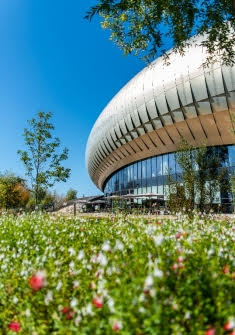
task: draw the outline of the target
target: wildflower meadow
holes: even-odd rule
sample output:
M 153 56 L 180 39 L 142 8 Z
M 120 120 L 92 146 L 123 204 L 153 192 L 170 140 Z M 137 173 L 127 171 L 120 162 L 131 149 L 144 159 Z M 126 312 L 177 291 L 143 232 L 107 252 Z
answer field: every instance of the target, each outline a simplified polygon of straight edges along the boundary
M 1 215 L 0 221 L 0 334 L 48 335 L 96 334 L 175 335 L 218 335 L 235 334 L 235 226 L 231 220 L 218 220 L 210 216 L 191 219 L 184 217 L 172 220 L 163 220 L 138 218 L 134 219 L 124 216 L 105 218 L 69 218 L 49 216 L 42 214 L 17 216 Z

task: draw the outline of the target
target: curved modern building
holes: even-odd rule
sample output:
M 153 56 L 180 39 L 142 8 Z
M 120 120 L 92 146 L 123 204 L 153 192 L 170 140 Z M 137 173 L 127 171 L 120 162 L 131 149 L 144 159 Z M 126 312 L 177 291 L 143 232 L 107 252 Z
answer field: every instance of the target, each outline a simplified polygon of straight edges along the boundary
M 218 152 L 222 150 L 225 155 L 224 165 L 232 168 L 235 164 L 235 152 L 233 144 L 235 143 L 234 126 L 231 115 L 235 110 L 235 67 L 221 66 L 219 61 L 210 67 L 202 67 L 207 55 L 204 48 L 200 44 L 200 38 L 196 38 L 195 42 L 186 51 L 183 57 L 177 54 L 170 54 L 170 65 L 165 65 L 163 58 L 159 58 L 141 71 L 118 92 L 105 108 L 97 120 L 89 136 L 86 151 L 86 165 L 91 178 L 98 188 L 108 194 L 140 194 L 149 193 L 164 194 L 164 188 L 167 184 L 167 176 L 170 167 L 172 173 L 177 173 L 178 167 L 172 154 L 176 151 L 182 137 L 196 147 L 205 142 L 207 146 L 214 147 Z

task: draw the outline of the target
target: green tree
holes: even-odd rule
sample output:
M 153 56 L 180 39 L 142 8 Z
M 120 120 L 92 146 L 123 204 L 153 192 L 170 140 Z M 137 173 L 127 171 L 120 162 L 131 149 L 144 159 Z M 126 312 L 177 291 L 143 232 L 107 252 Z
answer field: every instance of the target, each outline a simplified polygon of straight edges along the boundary
M 169 183 L 169 207 L 174 211 L 180 211 L 183 207 L 187 213 L 191 213 L 196 204 L 200 211 L 208 210 L 212 208 L 217 196 L 220 191 L 226 192 L 230 189 L 226 168 L 223 167 L 223 163 L 226 158 L 226 150 L 220 149 L 218 153 L 215 147 L 206 147 L 206 145 L 201 145 L 200 147 L 196 148 L 183 139 L 182 139 L 178 150 L 175 154 L 176 161 L 180 167 L 181 173 L 173 179 L 170 172 L 168 177 Z
M 26 187 L 24 180 L 22 178 L 18 177 L 13 174 L 6 173 L 1 175 L 0 176 L 0 206 L 1 208 L 5 208 L 7 210 L 11 208 L 24 207 L 26 204 L 29 198 L 29 191 Z
M 60 142 L 59 138 L 51 136 L 54 129 L 54 126 L 50 121 L 52 114 L 50 113 L 38 112 L 36 117 L 28 121 L 29 128 L 25 128 L 23 136 L 24 136 L 25 144 L 28 150 L 18 150 L 18 153 L 26 169 L 26 174 L 30 179 L 32 191 L 35 199 L 35 205 L 38 205 L 43 198 L 48 187 L 52 187 L 57 182 L 63 181 L 64 182 L 70 177 L 70 169 L 66 168 L 61 165 L 61 162 L 68 158 L 68 149 L 64 148 L 62 152 L 58 153 Z
M 75 200 L 77 199 L 77 191 L 71 188 L 67 191 L 66 197 L 66 201 Z
M 87 11 L 85 18 L 91 20 L 94 15 L 98 14 L 102 19 L 101 25 L 105 29 L 109 29 L 111 33 L 110 39 L 116 43 L 123 51 L 125 55 L 132 53 L 139 55 L 144 59 L 149 61 L 159 55 L 163 54 L 167 57 L 165 53 L 169 48 L 169 44 L 174 45 L 174 52 L 184 53 L 185 46 L 189 44 L 188 39 L 197 34 L 207 36 L 202 43 L 210 53 L 207 59 L 207 64 L 215 61 L 220 53 L 224 64 L 229 65 L 234 64 L 235 30 L 235 0 L 167 0 L 96 0 L 96 4 Z

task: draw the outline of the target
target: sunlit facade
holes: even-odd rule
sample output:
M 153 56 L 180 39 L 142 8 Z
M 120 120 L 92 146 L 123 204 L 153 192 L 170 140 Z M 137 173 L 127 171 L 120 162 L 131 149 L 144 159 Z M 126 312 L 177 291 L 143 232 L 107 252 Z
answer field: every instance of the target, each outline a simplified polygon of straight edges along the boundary
M 196 38 L 194 42 L 186 51 L 184 56 L 170 54 L 170 66 L 165 65 L 164 60 L 159 58 L 141 71 L 121 89 L 105 108 L 95 123 L 88 140 L 86 152 L 86 163 L 89 175 L 95 184 L 107 195 L 118 194 L 137 194 L 154 193 L 165 196 L 168 183 L 167 176 L 170 167 L 173 178 L 180 178 L 180 170 L 175 161 L 174 154 L 177 150 L 182 137 L 195 147 L 205 144 L 209 147 L 214 147 L 216 151 L 225 150 L 227 155 L 223 163 L 228 169 L 228 175 L 233 171 L 235 158 L 233 144 L 235 143 L 234 126 L 232 115 L 235 111 L 235 67 L 222 66 L 219 61 L 210 67 L 202 67 L 207 55 L 204 49 L 200 46 L 201 38 Z

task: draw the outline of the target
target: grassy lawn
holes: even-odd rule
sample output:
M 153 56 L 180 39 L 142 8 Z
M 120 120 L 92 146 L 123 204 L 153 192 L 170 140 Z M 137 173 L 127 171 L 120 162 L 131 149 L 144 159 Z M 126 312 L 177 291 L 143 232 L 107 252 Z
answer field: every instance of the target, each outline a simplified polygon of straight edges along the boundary
M 131 219 L 127 217 L 103 218 L 56 218 L 41 214 L 26 216 L 0 216 L 0 334 L 25 334 L 29 335 L 56 334 L 60 335 L 85 334 L 126 334 L 181 335 L 185 334 L 200 335 L 211 335 L 234 334 L 235 294 L 235 226 L 233 221 L 217 221 L 211 217 L 197 218 L 191 221 L 184 217 L 179 220 Z

